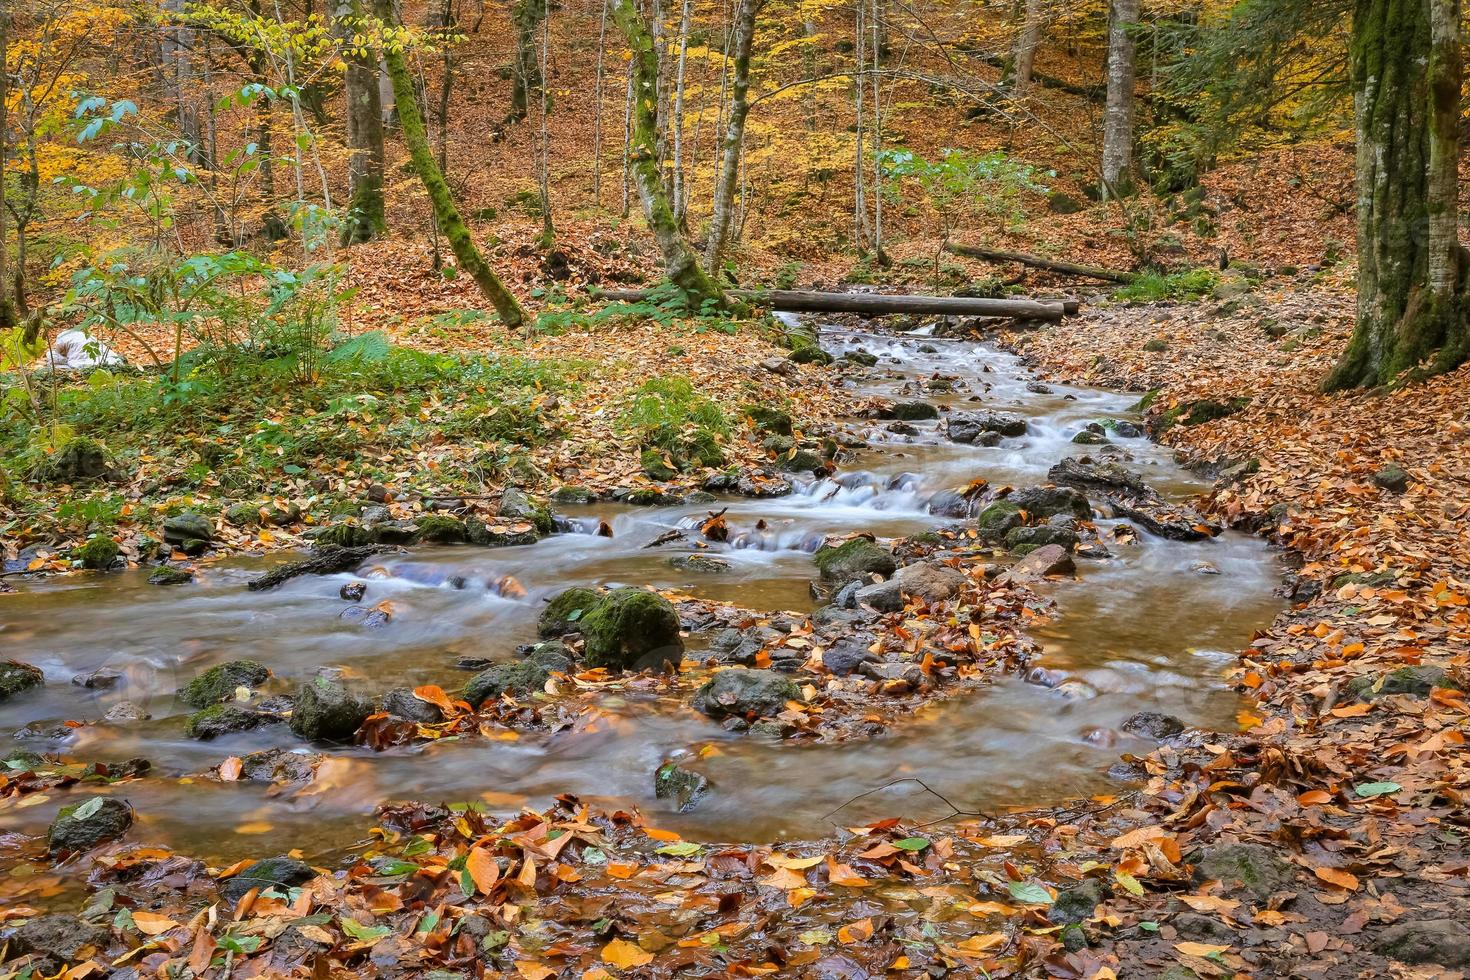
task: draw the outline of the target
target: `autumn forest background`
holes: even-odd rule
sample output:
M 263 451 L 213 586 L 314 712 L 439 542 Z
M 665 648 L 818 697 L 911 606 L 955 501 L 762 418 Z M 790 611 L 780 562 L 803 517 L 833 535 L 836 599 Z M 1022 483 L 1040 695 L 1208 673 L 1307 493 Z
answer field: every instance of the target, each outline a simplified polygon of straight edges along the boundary
M 1419 977 L 1470 969 L 1464 693 L 1470 680 L 1470 255 L 1463 246 L 1464 12 L 1452 0 L 0 0 L 0 976 L 692 976 Z

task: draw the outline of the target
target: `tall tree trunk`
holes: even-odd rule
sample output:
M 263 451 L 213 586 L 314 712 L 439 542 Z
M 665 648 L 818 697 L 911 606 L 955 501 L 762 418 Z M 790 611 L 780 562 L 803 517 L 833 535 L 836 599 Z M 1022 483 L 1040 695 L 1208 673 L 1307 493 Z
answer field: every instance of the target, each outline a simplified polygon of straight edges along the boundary
M 724 297 L 720 287 L 700 266 L 694 253 L 683 236 L 672 211 L 658 162 L 657 151 L 659 129 L 657 88 L 660 59 L 645 21 L 635 5 L 636 0 L 618 0 L 614 15 L 630 47 L 634 89 L 634 106 L 629 158 L 646 218 L 663 254 L 666 276 L 688 294 L 693 306 L 711 300 L 723 305 Z
M 1343 356 L 1324 383 L 1328 390 L 1390 383 L 1409 368 L 1442 373 L 1470 359 L 1470 298 L 1467 284 L 1470 262 L 1458 241 L 1457 185 L 1458 121 L 1462 77 L 1459 0 L 1358 0 L 1354 14 L 1350 54 L 1356 106 L 1357 172 L 1358 311 L 1355 331 Z
M 522 326 L 524 315 L 518 301 L 501 282 L 480 253 L 454 202 L 449 188 L 435 160 L 415 97 L 413 77 L 408 68 L 402 50 L 387 44 L 383 52 L 383 60 L 392 83 L 399 122 L 414 166 L 429 196 L 436 223 L 447 239 L 462 271 L 468 273 L 484 295 L 493 305 L 507 328 L 514 329 Z
M 672 206 L 675 217 L 681 228 L 685 227 L 685 211 L 686 207 L 683 164 L 684 148 L 684 106 L 688 40 L 691 0 L 683 0 L 678 40 L 679 49 L 674 89 L 672 123 L 672 144 L 673 160 L 671 180 L 672 192 Z
M 601 193 L 602 173 L 601 169 L 603 136 L 605 60 L 606 33 L 610 0 L 602 0 L 602 10 L 600 18 L 594 91 L 595 114 L 594 118 L 593 159 L 593 186 L 594 208 L 601 208 Z
M 528 113 L 533 93 L 539 92 L 543 84 L 538 65 L 537 40 L 541 22 L 547 14 L 547 0 L 517 0 L 512 9 L 512 21 L 516 36 L 516 48 L 512 76 L 512 90 L 509 120 L 518 121 L 524 120 Z
M 635 99 L 635 76 L 633 63 L 631 57 L 627 63 L 625 106 L 621 208 L 621 216 L 626 219 L 630 213 L 630 190 L 632 183 L 632 153 L 633 123 Z
M 1102 193 L 1105 198 L 1127 195 L 1131 190 L 1135 100 L 1136 40 L 1134 34 L 1139 18 L 1140 0 L 1112 0 L 1109 39 L 1106 102 L 1102 159 Z
M 733 60 L 734 66 L 729 113 L 720 168 L 714 198 L 709 237 L 705 255 L 705 269 L 712 274 L 717 269 L 728 240 L 732 222 L 732 209 L 739 172 L 749 100 L 750 62 L 757 17 L 765 0 L 738 0 L 733 30 Z
M 542 84 L 540 91 L 540 126 L 538 136 L 538 189 L 542 214 L 542 230 L 539 242 L 544 249 L 550 250 L 555 245 L 555 234 L 549 180 L 549 159 L 550 155 L 549 120 L 551 92 L 548 85 Z M 549 77 L 549 46 L 550 14 L 549 9 L 542 19 L 540 37 L 538 71 L 542 79 Z
M 1013 49 L 1013 61 L 1012 96 L 1018 98 L 1026 95 L 1031 84 L 1036 51 L 1041 37 L 1046 0 L 1026 0 L 1024 11 L 1024 20 Z
M 348 160 L 348 202 L 340 239 L 343 245 L 366 242 L 386 232 L 386 219 L 383 187 L 385 163 L 383 120 L 378 81 L 378 58 L 365 42 L 355 44 L 352 37 L 363 34 L 361 0 L 338 0 L 334 12 L 338 33 L 344 39 L 346 59 L 345 90 L 348 142 L 351 153 Z
M 0 203 L 0 329 L 9 329 L 15 327 L 19 319 L 8 288 L 8 269 L 9 251 L 6 233 L 6 207 Z M 9 71 L 0 70 L 0 188 L 6 187 L 6 164 L 10 147 L 9 132 Z M 0 5 L 0 69 L 8 62 L 10 14 L 5 5 Z

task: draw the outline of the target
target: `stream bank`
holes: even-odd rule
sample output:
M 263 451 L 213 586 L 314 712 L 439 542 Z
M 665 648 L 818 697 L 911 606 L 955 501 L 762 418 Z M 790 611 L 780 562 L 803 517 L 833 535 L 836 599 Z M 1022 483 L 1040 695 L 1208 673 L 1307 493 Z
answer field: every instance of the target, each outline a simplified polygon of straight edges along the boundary
M 176 848 L 221 862 L 291 844 L 317 860 L 342 857 L 362 818 L 384 797 L 474 798 L 498 811 L 571 789 L 607 808 L 633 803 L 683 837 L 756 841 L 824 834 L 837 807 L 843 822 L 935 806 L 935 792 L 971 810 L 1048 803 L 1110 788 L 1101 770 L 1124 749 L 1144 754 L 1153 743 L 1120 731 L 1127 717 L 1151 706 L 1203 727 L 1230 727 L 1239 704 L 1209 682 L 1248 633 L 1279 608 L 1269 591 L 1278 577 L 1259 542 L 1240 534 L 1180 543 L 1142 533 L 1112 534 L 1122 520 L 1095 518 L 1110 557 L 1079 561 L 1082 584 L 1047 586 L 1060 610 L 1038 633 L 1044 645 L 1030 679 L 1003 676 L 980 693 L 920 712 L 893 735 L 858 746 L 773 742 L 722 728 L 646 691 L 627 690 L 551 739 L 489 738 L 381 753 L 332 752 L 330 776 L 248 809 L 256 791 L 242 784 L 142 780 L 125 786 L 148 830 Z M 150 605 L 149 642 L 182 610 L 202 665 L 234 649 L 249 628 L 248 652 L 285 675 L 335 660 L 363 680 L 386 672 L 394 684 L 447 683 L 454 659 L 501 636 L 504 654 L 530 636 L 536 600 L 573 581 L 717 590 L 746 607 L 804 615 L 812 607 L 810 541 L 862 531 L 888 539 L 924 533 L 936 524 L 963 529 L 966 517 L 936 522 L 934 499 L 983 476 L 988 486 L 1035 486 L 1062 459 L 1100 451 L 1075 437 L 1101 418 L 1126 418 L 1130 397 L 1034 382 L 1013 357 L 968 342 L 839 332 L 825 339 L 835 354 L 862 348 L 882 366 L 850 374 L 856 396 L 938 403 L 951 419 L 970 402 L 1025 415 L 1025 432 L 982 447 L 944 437 L 939 420 L 880 424 L 863 454 L 846 461 L 837 479 L 808 482 L 786 498 L 729 501 L 733 540 L 714 550 L 735 575 L 702 577 L 683 572 L 642 545 L 708 515 L 710 503 L 653 509 L 589 503 L 584 520 L 610 526 L 613 536 L 565 533 L 531 546 L 476 552 L 443 547 L 377 562 L 368 575 L 298 579 L 280 591 L 256 597 L 240 588 L 254 569 L 220 567 L 218 580 Z M 91 595 L 79 613 L 60 581 L 41 585 L 29 630 L 57 649 L 64 629 L 117 629 L 119 608 Z M 270 746 L 256 734 L 223 746 L 155 736 L 177 722 L 177 713 L 160 716 L 148 742 L 155 765 L 167 772 L 200 772 L 229 752 Z M 651 798 L 651 773 L 660 761 L 687 750 L 715 789 L 691 814 Z M 1164 451 L 1137 437 L 1102 437 L 1165 494 L 1181 500 L 1204 486 Z M 394 619 L 384 631 L 353 630 L 324 612 L 356 578 L 392 595 Z M 524 597 L 457 583 L 501 581 L 509 575 L 524 587 Z M 210 821 L 252 828 L 231 840 L 210 829 Z M 125 755 L 130 744 L 111 733 L 94 744 Z M 111 636 L 118 645 L 143 645 L 138 637 Z M 906 774 L 923 780 L 886 786 Z M 149 785 L 168 787 L 149 800 Z

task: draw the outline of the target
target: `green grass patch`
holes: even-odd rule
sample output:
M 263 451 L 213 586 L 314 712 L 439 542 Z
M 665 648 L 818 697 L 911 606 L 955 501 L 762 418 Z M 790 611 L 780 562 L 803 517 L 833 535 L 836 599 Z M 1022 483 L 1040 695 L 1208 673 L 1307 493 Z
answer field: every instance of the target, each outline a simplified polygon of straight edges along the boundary
M 1218 283 L 1218 277 L 1214 271 L 1202 268 L 1166 274 L 1155 272 L 1141 273 L 1133 282 L 1118 289 L 1113 294 L 1113 299 L 1121 301 L 1146 302 L 1169 300 L 1194 300 L 1210 295 Z

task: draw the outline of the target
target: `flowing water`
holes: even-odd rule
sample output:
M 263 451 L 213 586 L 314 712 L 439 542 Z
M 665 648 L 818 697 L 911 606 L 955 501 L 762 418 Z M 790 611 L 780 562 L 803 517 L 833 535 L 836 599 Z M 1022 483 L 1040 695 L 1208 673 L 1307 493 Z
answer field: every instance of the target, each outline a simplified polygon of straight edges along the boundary
M 469 675 L 454 666 L 459 657 L 504 658 L 533 637 L 540 600 L 571 585 L 654 585 L 770 611 L 811 609 L 812 551 L 825 534 L 860 531 L 896 537 L 952 522 L 927 512 L 928 497 L 982 477 L 994 484 L 1032 485 L 1062 456 L 1098 450 L 1069 441 L 1089 420 L 1127 416 L 1134 396 L 1058 385 L 1038 390 L 1016 358 L 975 342 L 827 329 L 823 341 L 834 354 L 860 347 L 881 359 L 853 383 L 856 393 L 1014 411 L 1029 418 L 1030 432 L 991 448 L 948 443 L 935 422 L 916 422 L 917 436 L 878 431 L 839 475 L 771 500 L 728 499 L 731 544 L 716 547 L 734 567 L 722 575 L 682 571 L 667 564 L 680 547 L 643 548 L 662 531 L 694 524 L 709 506 L 642 508 L 603 504 L 562 510 L 584 533 L 561 533 L 531 546 L 500 549 L 429 547 L 383 558 L 357 574 L 299 578 L 268 594 L 248 592 L 245 581 L 282 558 L 227 561 L 204 568 L 192 587 L 148 587 L 143 572 L 23 582 L 18 594 L 0 598 L 0 653 L 44 668 L 47 687 L 0 704 L 0 738 L 87 759 L 149 758 L 153 776 L 118 787 L 140 813 L 132 839 L 157 842 L 220 862 L 298 847 L 321 862 L 362 835 L 374 806 L 387 799 L 486 800 L 499 812 L 568 791 L 594 801 L 639 807 L 689 837 L 750 840 L 817 834 L 876 815 L 943 816 L 949 809 L 905 776 L 918 777 L 964 810 L 1048 803 L 1107 788 L 1106 768 L 1122 753 L 1149 747 L 1116 729 L 1139 709 L 1165 710 L 1203 728 L 1231 728 L 1238 705 L 1219 677 L 1238 649 L 1279 610 L 1277 563 L 1260 540 L 1231 532 L 1198 544 L 1168 541 L 1140 532 L 1135 544 L 1108 542 L 1113 558 L 1078 561 L 1078 581 L 1046 585 L 1059 614 L 1035 632 L 1045 649 L 1039 663 L 1072 682 L 1059 691 L 1011 676 L 982 691 L 926 709 L 888 736 L 867 742 L 804 745 L 733 734 L 682 705 L 635 695 L 605 703 L 608 716 L 587 729 L 504 741 L 475 738 L 376 752 L 348 746 L 336 749 L 306 789 L 188 778 L 235 754 L 298 743 L 283 725 L 204 743 L 181 734 L 188 709 L 173 699 L 175 688 L 215 662 L 245 657 L 268 664 L 281 691 L 331 665 L 363 693 L 430 683 L 457 688 Z M 697 763 L 716 789 L 693 813 L 681 815 L 653 796 L 652 773 L 669 756 L 709 743 L 719 748 Z M 1148 440 L 1112 438 L 1126 460 L 1164 495 L 1184 500 L 1205 486 Z M 373 631 L 341 618 L 340 586 L 355 579 L 368 582 L 368 601 L 393 600 L 390 625 Z M 7 830 L 41 833 L 68 794 L 55 791 L 45 803 L 0 814 Z M 123 726 L 98 722 L 122 698 L 144 705 L 153 720 Z M 75 687 L 71 678 L 97 670 L 117 671 L 123 680 L 107 691 Z M 956 378 L 954 393 L 922 395 L 917 384 L 938 374 Z M 91 722 L 56 742 L 47 730 L 68 719 Z M 527 594 L 503 597 L 495 585 L 509 574 Z M 612 538 L 585 533 L 601 519 L 613 526 Z

